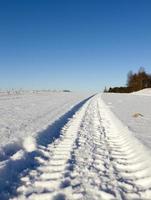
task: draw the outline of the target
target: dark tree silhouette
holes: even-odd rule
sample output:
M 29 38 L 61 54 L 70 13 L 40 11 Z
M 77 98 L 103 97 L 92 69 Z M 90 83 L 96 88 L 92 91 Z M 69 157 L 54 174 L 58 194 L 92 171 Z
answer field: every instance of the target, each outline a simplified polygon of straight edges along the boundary
M 112 88 L 110 87 L 108 91 L 108 92 L 123 93 L 127 93 L 140 90 L 142 89 L 151 87 L 151 75 L 147 73 L 146 72 L 144 68 L 142 67 L 140 67 L 137 73 L 133 73 L 132 71 L 129 71 L 127 75 L 127 84 L 126 82 L 127 87 L 116 87 Z

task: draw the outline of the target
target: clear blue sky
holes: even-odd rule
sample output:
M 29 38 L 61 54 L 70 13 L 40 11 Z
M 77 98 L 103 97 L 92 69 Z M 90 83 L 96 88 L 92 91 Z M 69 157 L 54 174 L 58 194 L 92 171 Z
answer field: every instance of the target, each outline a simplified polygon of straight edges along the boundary
M 5 88 L 48 89 L 46 88 L 55 89 L 88 90 L 102 90 L 105 86 L 117 86 L 125 84 L 127 71 L 131 70 L 136 71 L 140 66 L 144 66 L 147 72 L 151 72 L 151 0 L 0 0 L 0 88 Z

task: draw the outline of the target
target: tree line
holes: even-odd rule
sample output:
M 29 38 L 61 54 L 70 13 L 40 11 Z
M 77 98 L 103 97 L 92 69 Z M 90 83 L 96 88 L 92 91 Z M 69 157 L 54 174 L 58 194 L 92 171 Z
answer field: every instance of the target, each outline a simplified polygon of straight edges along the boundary
M 118 87 L 110 87 L 109 89 L 105 88 L 104 91 L 105 92 L 122 93 L 128 93 L 141 90 L 142 89 L 146 88 L 150 88 L 151 86 L 151 74 L 148 74 L 145 70 L 145 69 L 141 67 L 138 71 L 139 72 L 134 73 L 131 71 L 128 72 L 127 77 L 127 81 L 126 86 Z

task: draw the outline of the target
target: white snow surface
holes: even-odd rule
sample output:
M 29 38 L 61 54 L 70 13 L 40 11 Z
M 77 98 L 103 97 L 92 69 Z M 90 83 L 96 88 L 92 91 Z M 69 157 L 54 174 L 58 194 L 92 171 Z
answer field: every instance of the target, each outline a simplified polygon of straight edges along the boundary
M 136 93 L 126 94 L 105 93 L 102 96 L 102 98 L 108 106 L 121 121 L 132 131 L 133 135 L 139 139 L 143 143 L 151 150 L 151 97 L 150 93 L 146 93 L 146 95 L 145 96 L 143 91 L 150 91 L 150 89 L 145 89 L 147 90 L 143 90 Z
M 19 94 L 13 93 L 9 94 L 4 92 L 0 94 L 0 155 L 3 154 L 2 149 L 6 149 L 6 144 L 7 146 L 7 151 L 11 151 L 15 148 L 19 148 L 16 145 L 20 146 L 24 145 L 25 149 L 32 147 L 30 145 L 26 145 L 32 141 L 31 137 L 35 137 L 46 129 L 56 120 L 64 114 L 69 110 L 76 104 L 88 97 L 91 94 L 73 93 L 75 92 L 70 93 L 60 92 L 40 92 L 34 93 L 30 92 L 20 93 Z M 30 139 L 30 141 L 28 142 L 28 136 Z
M 128 99 L 125 104 L 137 104 L 133 98 L 134 95 L 120 95 L 116 94 L 116 99 L 114 94 L 98 94 L 82 102 L 71 110 L 46 130 L 39 141 L 35 135 L 26 137 L 23 144 L 23 148 L 18 149 L 11 157 L 0 162 L 0 199 L 5 200 L 9 199 L 12 200 L 82 200 L 151 200 L 151 152 L 149 146 L 146 146 L 143 140 L 139 137 L 140 133 L 133 132 L 131 128 L 127 126 L 126 122 L 117 114 L 121 111 L 117 105 L 118 112 L 116 114 L 113 109 L 116 101 Z M 135 113 L 134 118 L 138 119 L 145 116 L 140 110 Z M 51 134 L 55 135 L 55 139 L 52 141 Z M 39 142 L 46 137 L 47 141 Z M 130 102 L 128 98 L 131 98 Z
M 146 88 L 139 91 L 135 92 L 132 93 L 138 95 L 142 95 L 151 96 L 151 88 Z

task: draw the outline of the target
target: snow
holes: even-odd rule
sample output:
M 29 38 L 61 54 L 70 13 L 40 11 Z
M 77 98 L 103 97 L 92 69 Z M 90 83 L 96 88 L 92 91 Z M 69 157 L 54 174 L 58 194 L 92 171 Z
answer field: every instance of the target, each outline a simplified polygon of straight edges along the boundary
M 35 150 L 36 150 L 36 141 L 34 137 L 28 136 L 23 140 L 23 147 L 27 152 L 31 152 Z
M 136 93 L 126 94 L 119 94 L 111 93 L 103 94 L 102 97 L 105 102 L 114 114 L 131 130 L 135 137 L 137 137 L 146 146 L 151 149 L 151 107 L 150 105 L 151 101 L 151 97 L 148 93 L 144 95 L 144 91 L 150 91 L 150 89 L 146 89 L 148 90 L 139 91 L 136 96 Z
M 144 124 L 149 127 L 149 123 L 144 119 L 150 113 L 149 109 L 144 109 L 141 103 L 145 103 L 145 108 L 149 105 L 151 97 L 145 95 L 125 94 L 98 94 L 90 98 L 84 100 L 72 108 L 52 124 L 44 131 L 40 133 L 32 131 L 22 137 L 22 148 L 19 148 L 9 157 L 0 162 L 0 199 L 5 200 L 9 199 L 12 200 L 40 200 L 44 199 L 55 200 L 80 200 L 85 199 L 100 200 L 98 199 L 109 200 L 151 199 L 151 154 L 149 142 L 147 146 L 145 142 L 147 136 L 147 132 L 140 132 L 144 130 Z M 73 95 L 73 99 L 77 102 L 85 98 L 72 94 L 67 94 L 69 99 L 68 107 L 71 102 L 70 97 Z M 56 106 L 53 111 L 55 116 L 55 110 L 59 108 Z M 60 100 L 64 99 L 66 94 L 62 94 L 63 96 Z M 139 124 L 139 132 L 135 130 Z M 42 115 L 41 121 L 47 115 Z M 40 102 L 44 100 L 41 96 L 37 98 L 42 98 Z M 13 145 L 10 149 L 14 149 Z M 53 135 L 56 138 L 52 139 Z M 139 121 L 144 120 L 143 123 Z M 139 135 L 144 134 L 142 137 Z
M 132 93 L 138 95 L 142 95 L 151 96 L 151 88 L 146 88 L 139 91 L 135 92 Z
M 20 93 L 18 95 L 14 93 L 9 94 L 4 92 L 0 94 L 0 117 L 1 115 L 0 122 L 0 149 L 8 144 L 7 152 L 9 147 L 11 151 L 16 148 L 18 149 L 20 145 L 26 148 L 32 148 L 34 147 L 29 147 L 28 143 L 31 143 L 31 141 L 28 142 L 28 138 L 26 141 L 22 141 L 27 137 L 32 137 L 30 136 L 36 137 L 38 133 L 44 130 L 51 124 L 69 110 L 76 104 L 89 96 L 88 94 L 73 93 L 53 92 L 42 92 L 34 93 L 30 92 Z M 14 145 L 15 142 L 15 147 Z

